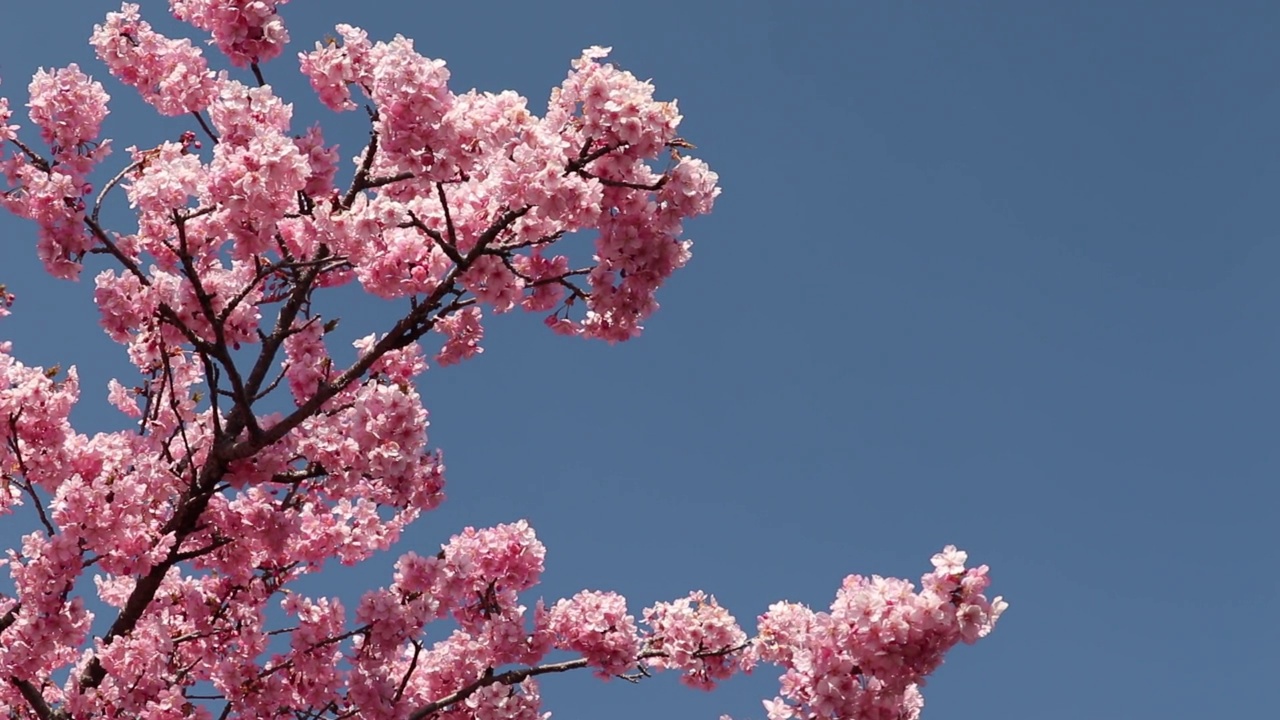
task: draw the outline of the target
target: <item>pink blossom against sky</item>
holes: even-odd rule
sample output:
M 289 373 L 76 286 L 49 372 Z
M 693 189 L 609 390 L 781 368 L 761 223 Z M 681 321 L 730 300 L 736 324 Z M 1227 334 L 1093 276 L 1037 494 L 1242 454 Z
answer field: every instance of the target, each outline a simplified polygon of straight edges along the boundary
M 427 568 L 395 564 L 401 549 L 429 558 L 461 529 L 530 520 L 547 552 L 537 588 L 551 617 L 624 618 L 610 591 L 626 596 L 630 616 L 702 588 L 748 629 L 767 611 L 780 634 L 810 620 L 783 600 L 857 616 L 874 574 L 914 578 L 955 567 L 948 543 L 967 551 L 966 567 L 990 566 L 994 590 L 1015 602 L 992 637 L 953 653 L 925 687 L 925 717 L 1209 716 L 1226 702 L 1240 715 L 1265 712 L 1277 626 L 1266 621 L 1278 581 L 1254 576 L 1275 536 L 1275 406 L 1279 400 L 1275 220 L 1280 12 L 1265 2 L 1076 5 L 799 3 L 549 3 L 355 4 L 319 0 L 281 5 L 291 45 L 263 69 L 275 93 L 293 105 L 289 138 L 322 117 L 331 158 L 315 140 L 239 149 L 274 162 L 275 181 L 308 184 L 332 162 L 344 178 L 366 137 L 363 110 L 332 115 L 297 71 L 297 56 L 350 22 L 376 42 L 411 36 L 419 53 L 444 60 L 453 90 L 517 91 L 537 116 L 584 47 L 612 46 L 609 57 L 678 102 L 679 132 L 721 178 L 713 214 L 686 222 L 693 257 L 664 287 L 641 338 L 612 348 L 557 336 L 521 310 L 501 315 L 501 268 L 479 268 L 468 284 L 488 297 L 482 338 L 467 316 L 457 316 L 448 353 L 423 373 L 406 357 L 386 370 L 413 377 L 430 415 L 430 445 L 446 451 L 449 499 L 408 531 L 397 551 L 333 573 L 306 590 L 341 597 L 346 614 L 379 612 L 362 592 L 389 582 L 434 583 Z M 21 3 L 0 24 L 0 93 L 12 101 L 0 124 L 30 126 L 25 90 L 35 72 L 75 64 L 111 95 L 102 165 L 119 163 L 188 129 L 181 113 L 209 102 L 212 90 L 181 42 L 145 76 L 164 119 L 109 73 L 86 41 L 100 17 L 68 12 L 57 3 Z M 72 417 L 82 432 L 123 428 L 125 399 L 107 381 L 132 369 L 91 310 L 98 267 L 69 284 L 43 273 L 33 224 L 0 216 L 0 283 L 18 299 L 0 334 L 29 365 L 77 365 L 80 400 Z M 774 672 L 736 678 L 711 695 L 680 686 L 676 669 L 643 687 L 571 676 L 540 679 L 537 691 L 557 718 L 610 716 L 787 717 Z M 339 291 L 332 307 L 346 356 L 391 313 L 387 300 Z M 329 631 L 333 606 L 287 607 L 319 636 Z M 157 32 L 181 36 L 163 2 L 139 2 Z M 18 545 L 31 517 L 0 517 L 0 546 Z M 255 79 L 201 42 L 194 45 L 248 87 Z M 117 289 L 101 300 L 124 328 L 130 307 Z M 485 121 L 523 123 L 513 97 Z M 366 281 L 387 297 L 402 293 L 371 269 Z M 578 187 L 530 200 L 570 206 Z M 1213 618 L 1212 631 L 1177 632 L 1191 618 Z M 605 240 L 621 252 L 632 238 L 619 226 Z M 419 283 L 430 283 L 436 257 L 421 257 Z M 219 130 L 235 137 L 237 117 L 224 117 Z M 414 136 L 411 112 L 395 130 Z M 67 140 L 84 130 L 52 125 Z

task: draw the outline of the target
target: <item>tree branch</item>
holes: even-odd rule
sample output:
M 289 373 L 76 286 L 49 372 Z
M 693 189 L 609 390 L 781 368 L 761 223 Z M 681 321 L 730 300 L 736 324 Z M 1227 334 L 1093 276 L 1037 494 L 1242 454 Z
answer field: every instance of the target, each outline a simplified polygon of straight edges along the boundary
M 517 684 L 531 677 L 547 674 L 565 672 L 590 666 L 585 657 L 572 660 L 544 665 L 519 668 L 497 674 L 488 673 L 459 690 L 447 696 L 422 707 L 410 714 L 409 720 L 423 720 L 434 713 L 464 700 L 483 688 L 495 684 L 512 685 Z M 700 651 L 694 654 L 695 657 L 711 657 L 725 655 L 740 651 L 748 647 L 748 642 L 714 651 Z M 654 649 L 645 649 L 636 656 L 636 663 L 647 659 L 668 656 L 665 651 Z

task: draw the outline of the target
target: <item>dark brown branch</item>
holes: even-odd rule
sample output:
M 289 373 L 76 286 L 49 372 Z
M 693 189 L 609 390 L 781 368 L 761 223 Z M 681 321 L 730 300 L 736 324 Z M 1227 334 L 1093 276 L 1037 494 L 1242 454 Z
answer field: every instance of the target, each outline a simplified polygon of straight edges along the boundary
M 475 681 L 452 694 L 424 706 L 410 714 L 409 720 L 422 720 L 441 710 L 464 700 L 482 688 L 495 684 L 513 685 L 522 682 L 527 678 L 545 674 L 565 672 L 586 667 L 589 663 L 585 657 L 578 659 L 540 666 L 517 669 L 498 674 L 489 674 Z
M 16 138 L 11 138 L 9 141 L 19 148 L 32 164 L 32 165 L 46 173 L 50 173 L 52 168 L 49 162 L 22 142 Z
M 417 666 L 423 647 L 421 643 L 417 641 L 413 641 L 414 652 L 410 665 L 398 686 L 393 702 L 398 702 L 401 700 L 409 682 L 416 670 Z
M 355 174 L 346 195 L 342 198 L 341 207 L 348 210 L 353 204 L 358 193 L 372 186 L 368 184 L 369 180 L 369 174 L 378 146 L 378 133 L 371 130 L 369 143 L 366 147 L 365 153 L 360 165 Z M 370 112 L 371 119 L 374 113 Z
M 558 240 L 564 236 L 565 231 L 559 231 L 554 234 L 516 243 L 504 244 L 501 250 L 508 251 L 520 249 L 527 247 L 549 244 Z
M 574 660 L 515 669 L 497 674 L 489 672 L 456 692 L 422 707 L 410 714 L 410 720 L 422 720 L 441 710 L 464 700 L 481 689 L 493 684 L 515 685 L 531 677 L 553 673 L 558 673 L 588 667 L 589 663 L 586 658 L 579 658 Z M 740 651 L 748 647 L 748 642 L 738 645 L 724 648 L 714 651 L 701 651 L 694 654 L 695 657 L 712 657 L 725 655 Z M 667 652 L 655 649 L 646 649 L 637 655 L 637 662 L 656 657 L 667 657 Z
M 412 172 L 404 171 L 395 175 L 378 178 L 366 178 L 361 184 L 361 189 L 372 189 L 414 178 L 415 176 Z
M 39 690 L 34 684 L 27 680 L 11 677 L 10 681 L 19 691 L 40 720 L 53 720 L 59 716 L 49 705 Z
M 446 223 L 446 227 L 450 246 L 456 250 L 459 246 L 455 228 L 449 208 L 448 202 L 444 190 L 443 183 L 437 182 L 436 185 L 438 198 L 441 205 Z
M 308 300 L 314 284 L 321 271 L 321 267 L 317 265 L 309 268 L 302 274 L 285 304 L 281 307 L 272 333 L 263 340 L 259 354 L 244 386 L 245 393 L 233 408 L 227 424 L 228 437 L 234 438 L 246 426 L 254 428 L 256 436 L 262 434 L 254 419 L 251 404 L 259 393 L 280 348 L 290 333 L 294 322 Z M 322 246 L 317 259 L 324 259 L 327 253 Z M 266 447 L 269 442 L 260 447 Z
M 172 557 L 174 562 L 181 562 L 201 557 L 233 542 L 232 538 L 219 538 L 210 545 L 190 551 L 176 553 Z
M 164 375 L 169 387 L 169 401 L 170 409 L 174 416 L 179 434 L 185 451 L 186 467 L 191 468 L 192 476 L 191 481 L 193 485 L 197 479 L 193 458 L 195 454 L 186 431 L 187 422 L 182 416 L 178 392 L 174 380 L 174 374 L 167 345 L 161 344 L 161 355 L 164 368 Z
M 264 261 L 258 264 L 253 279 L 249 282 L 227 302 L 218 318 L 224 323 L 234 311 L 257 286 L 277 271 L 290 264 L 283 260 L 275 263 L 268 263 Z
M 344 633 L 326 638 L 313 644 L 302 653 L 309 653 L 319 648 L 332 645 L 357 635 L 365 634 L 371 629 L 371 625 L 367 624 L 360 627 Z M 292 657 L 283 662 L 264 669 L 258 673 L 258 679 L 262 679 L 282 670 L 291 667 L 295 664 Z
M 307 467 L 293 472 L 273 474 L 271 482 L 278 483 L 284 485 L 298 485 L 308 480 L 326 476 L 327 472 L 322 466 L 316 463 L 309 463 Z
M 22 482 L 18 483 L 21 488 L 31 496 L 33 504 L 41 521 L 50 537 L 57 534 L 46 513 L 42 502 L 36 492 L 33 484 L 30 479 L 29 472 L 22 453 L 17 423 L 21 414 L 20 410 L 17 415 L 10 415 L 8 421 L 10 432 L 9 445 L 18 464 L 18 469 L 23 478 Z
M 411 209 L 408 211 L 410 222 L 401 224 L 401 227 L 408 227 L 418 229 L 434 241 L 451 261 L 458 265 L 465 260 L 458 251 L 456 246 L 437 231 L 426 225 Z
M 193 111 L 192 114 L 204 132 L 213 144 L 217 144 L 219 140 L 216 134 L 202 116 L 199 111 Z
M 615 146 L 606 145 L 588 154 L 586 151 L 592 141 L 588 140 L 578 158 L 570 162 L 563 173 L 564 176 L 583 170 L 587 165 L 612 151 L 626 147 L 626 142 Z
M 122 181 L 128 173 L 140 168 L 145 164 L 145 160 L 139 160 L 125 167 L 105 184 L 96 197 L 93 206 L 93 211 L 87 216 L 96 224 L 98 223 L 101 207 L 107 193 Z
M 669 175 L 663 174 L 656 182 L 649 184 L 636 183 L 625 181 L 613 180 L 589 173 L 585 171 L 580 171 L 579 174 L 583 177 L 595 179 L 605 186 L 624 188 L 639 190 L 654 191 L 661 189 L 669 179 Z
M 151 283 L 149 278 L 133 260 L 124 254 L 108 236 L 95 219 L 86 217 L 84 221 L 92 233 L 104 246 L 110 254 L 114 257 L 139 280 L 144 287 L 149 287 Z
M 219 372 L 218 368 L 207 355 L 201 354 L 200 358 L 205 374 L 205 379 L 210 391 L 210 416 L 214 437 L 221 435 L 222 430 L 218 398 L 220 394 L 219 383 Z
M 21 609 L 21 603 L 17 603 L 2 617 L 0 617 L 0 632 L 2 632 L 12 625 L 16 621 L 18 613 Z

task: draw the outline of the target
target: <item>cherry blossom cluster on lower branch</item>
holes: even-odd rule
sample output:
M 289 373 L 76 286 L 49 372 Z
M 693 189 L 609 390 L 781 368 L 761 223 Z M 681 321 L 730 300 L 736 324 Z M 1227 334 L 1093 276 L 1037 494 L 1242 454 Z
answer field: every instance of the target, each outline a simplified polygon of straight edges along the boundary
M 294 582 L 334 561 L 354 565 L 396 545 L 405 527 L 444 501 L 444 457 L 428 445 L 429 416 L 418 390 L 419 375 L 482 353 L 486 312 L 531 311 L 556 333 L 615 342 L 634 338 L 657 309 L 656 291 L 691 258 L 683 221 L 712 211 L 719 179 L 676 132 L 681 120 L 675 101 L 655 100 L 653 85 L 604 61 L 609 50 L 590 47 L 574 63 L 538 118 L 517 93 L 453 92 L 445 62 L 420 55 L 405 37 L 376 42 L 350 24 L 296 59 L 313 90 L 334 113 L 355 110 L 361 94 L 370 137 L 346 170 L 318 124 L 295 131 L 292 106 L 267 81 L 264 68 L 289 42 L 277 0 L 169 0 L 174 17 L 203 32 L 242 77 L 210 70 L 200 43 L 161 35 L 127 2 L 95 28 L 90 41 L 108 72 L 161 115 L 190 117 L 188 131 L 131 145 L 123 167 L 107 172 L 113 142 L 99 135 L 111 101 L 104 85 L 74 65 L 34 73 L 25 107 L 44 147 L 23 133 L 8 99 L 0 96 L 0 206 L 35 224 L 35 252 L 53 278 L 74 280 L 90 266 L 101 327 L 126 352 L 134 373 L 109 381 L 104 398 L 121 413 L 122 430 L 83 435 L 69 421 L 81 393 L 77 370 L 27 366 L 0 342 L 0 517 L 26 516 L 34 528 L 1 557 L 13 594 L 0 593 L 0 708 L 9 719 L 188 718 L 545 719 L 537 687 L 543 676 L 577 670 L 635 681 L 668 669 L 702 690 L 765 662 L 781 669 L 780 693 L 763 704 L 770 719 L 914 718 L 923 704 L 918 689 L 952 646 L 986 636 L 1006 605 L 986 598 L 987 567 L 967 568 L 965 553 L 947 547 L 920 583 L 850 575 L 827 612 L 782 602 L 761 616 L 753 637 L 709 594 L 697 592 L 632 613 L 621 595 L 589 589 L 551 604 L 526 599 L 542 574 L 545 549 L 525 522 L 461 532 L 434 554 L 404 553 L 388 586 L 367 592 L 350 613 L 336 597 L 305 597 Z M 395 320 L 354 340 L 354 361 L 339 361 L 330 344 L 339 319 L 322 313 L 328 289 L 354 285 L 396 306 Z M 111 229 L 101 211 L 123 195 L 137 228 Z M 592 240 L 591 257 L 577 259 L 564 241 L 579 234 Z M 454 628 L 443 641 L 425 641 L 432 622 Z M 0 318 L 9 314 L 16 297 L 0 284 Z

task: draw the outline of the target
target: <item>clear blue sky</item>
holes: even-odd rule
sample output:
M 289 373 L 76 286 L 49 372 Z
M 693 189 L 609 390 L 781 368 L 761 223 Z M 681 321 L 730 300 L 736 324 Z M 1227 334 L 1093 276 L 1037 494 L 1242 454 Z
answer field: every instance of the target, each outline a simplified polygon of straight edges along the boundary
M 1278 669 L 1277 574 L 1280 369 L 1280 203 L 1280 6 L 1269 2 L 675 2 L 406 3 L 317 0 L 283 7 L 298 52 L 344 21 L 380 40 L 401 31 L 452 68 L 454 90 L 515 88 L 539 107 L 583 46 L 613 45 L 613 59 L 681 101 L 683 133 L 721 176 L 724 192 L 713 215 L 689 225 L 696 257 L 659 296 L 663 307 L 640 340 L 614 348 L 551 336 L 529 315 L 493 323 L 481 359 L 427 374 L 421 390 L 433 415 L 432 442 L 446 450 L 450 501 L 418 524 L 401 548 L 432 550 L 460 527 L 529 518 L 550 548 L 543 593 L 553 599 L 585 587 L 623 591 L 636 609 L 701 587 L 714 593 L 747 624 L 778 598 L 826 606 L 848 572 L 919 577 L 938 548 L 953 542 L 993 569 L 995 590 L 1013 603 L 993 637 L 957 650 L 925 690 L 927 718 L 1263 718 Z M 121 428 L 122 417 L 105 403 L 107 378 L 128 366 L 97 326 L 88 283 L 56 283 L 38 270 L 31 226 L 0 217 L 0 277 L 20 298 L 0 332 L 29 364 L 78 364 L 85 396 L 75 418 L 84 431 Z M 95 61 L 85 39 L 111 3 L 9 3 L 0 26 L 0 90 L 21 106 L 31 71 L 78 61 L 116 97 L 107 130 L 123 147 L 174 137 L 185 121 L 158 121 Z M 769 669 L 706 696 L 664 678 L 641 687 L 558 676 L 542 684 L 556 719 L 765 717 L 758 700 L 776 693 Z M 392 556 L 330 576 L 328 590 L 349 598 L 389 579 Z M 300 129 L 319 114 L 289 59 L 266 66 L 267 78 L 296 103 Z M 343 327 L 368 332 L 385 326 L 387 306 L 365 301 L 346 308 Z M 356 114 L 340 118 L 344 159 L 363 139 Z M 143 12 L 167 30 L 166 2 L 144 0 Z M 30 519 L 0 521 L 0 540 L 11 541 Z

